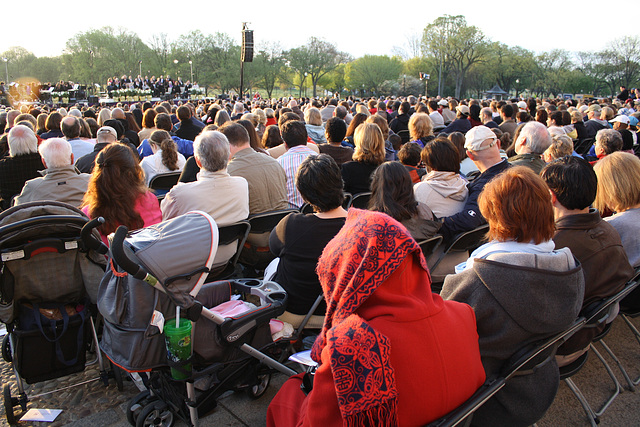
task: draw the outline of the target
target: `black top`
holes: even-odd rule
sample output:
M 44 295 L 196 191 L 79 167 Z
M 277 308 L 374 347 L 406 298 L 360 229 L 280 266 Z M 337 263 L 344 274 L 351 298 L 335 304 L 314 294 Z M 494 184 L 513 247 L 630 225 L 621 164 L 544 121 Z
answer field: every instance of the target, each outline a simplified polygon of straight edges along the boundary
M 43 176 L 38 172 L 45 169 L 41 157 L 38 153 L 30 153 L 28 154 L 20 155 L 13 157 L 5 157 L 0 160 L 0 187 L 1 205 L 2 209 L 7 209 L 13 196 L 20 193 L 26 181 Z
M 321 154 L 327 154 L 333 158 L 340 167 L 343 163 L 351 161 L 354 151 L 353 149 L 348 147 L 342 146 L 334 146 L 327 143 L 325 144 L 319 144 L 318 148 Z
M 317 261 L 328 242 L 336 235 L 345 223 L 346 218 L 322 219 L 313 214 L 306 215 L 297 213 L 292 213 L 283 219 L 271 233 L 269 243 L 271 252 L 281 258 L 273 280 L 281 285 L 288 293 L 287 312 L 299 315 L 306 315 L 319 295 L 323 292 L 316 273 Z M 317 309 L 314 314 L 324 316 L 326 309 L 326 305 L 323 301 Z
M 343 181 L 344 181 L 344 191 L 351 193 L 353 195 L 364 192 L 369 192 L 370 191 L 371 176 L 378 166 L 378 165 L 356 161 L 349 161 L 351 162 L 344 163 L 341 168 Z

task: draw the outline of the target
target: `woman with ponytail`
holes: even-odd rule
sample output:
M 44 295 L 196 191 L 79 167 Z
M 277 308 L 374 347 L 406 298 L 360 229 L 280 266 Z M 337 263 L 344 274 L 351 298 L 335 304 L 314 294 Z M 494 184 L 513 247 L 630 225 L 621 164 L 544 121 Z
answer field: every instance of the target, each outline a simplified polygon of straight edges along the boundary
M 148 186 L 152 178 L 157 174 L 175 171 L 182 171 L 186 161 L 183 155 L 177 152 L 177 147 L 171 136 L 167 131 L 161 130 L 157 130 L 152 133 L 148 140 L 154 155 L 145 157 L 140 163 L 145 175 L 145 182 Z

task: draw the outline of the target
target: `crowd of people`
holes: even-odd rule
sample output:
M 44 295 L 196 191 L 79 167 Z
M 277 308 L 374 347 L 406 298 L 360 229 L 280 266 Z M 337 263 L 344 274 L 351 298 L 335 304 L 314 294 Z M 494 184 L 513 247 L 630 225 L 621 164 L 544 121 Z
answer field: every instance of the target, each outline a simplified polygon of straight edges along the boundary
M 320 294 L 325 297 L 308 324 L 320 330 L 311 354 L 319 364 L 312 391 L 301 391 L 302 376 L 292 378 L 284 385 L 269 408 L 267 425 L 424 425 L 462 404 L 487 378 L 492 378 L 518 349 L 568 328 L 586 305 L 619 292 L 640 265 L 640 160 L 637 156 L 640 98 L 626 97 L 580 102 L 560 99 L 466 100 L 435 98 L 323 99 L 292 98 L 143 103 L 99 107 L 73 106 L 68 109 L 40 105 L 0 111 L 0 202 L 3 210 L 32 201 L 57 200 L 79 208 L 90 218 L 101 216 L 107 221 L 98 228 L 104 241 L 120 224 L 134 230 L 196 210 L 207 212 L 220 227 L 260 214 L 295 208 L 269 233 L 250 233 L 240 258 L 244 271 L 259 272 L 283 285 L 290 297 L 282 320 L 297 326 Z M 529 425 L 539 420 L 553 400 L 558 386 L 558 365 L 564 366 L 582 355 L 599 329 L 581 330 L 559 348 L 555 361 L 513 381 L 475 414 L 473 425 Z M 441 263 L 436 272 L 430 270 L 417 242 L 441 234 L 444 248 L 461 234 L 488 224 L 487 240 L 471 253 Z M 155 176 L 165 173 L 180 174 L 179 183 L 161 196 L 148 187 Z M 236 252 L 237 244 L 219 247 L 212 268 L 222 268 Z M 347 195 L 369 194 L 367 210 L 347 209 Z M 620 303 L 625 306 L 639 307 L 640 293 L 634 292 Z M 124 77 L 110 84 L 146 85 Z M 432 282 L 442 281 L 441 294 L 432 293 Z

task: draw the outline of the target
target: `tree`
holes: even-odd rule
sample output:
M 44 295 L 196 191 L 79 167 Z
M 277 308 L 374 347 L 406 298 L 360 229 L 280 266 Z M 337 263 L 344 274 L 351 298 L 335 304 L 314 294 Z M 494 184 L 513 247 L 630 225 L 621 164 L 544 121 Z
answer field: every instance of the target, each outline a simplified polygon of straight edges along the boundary
M 536 57 L 536 61 L 538 65 L 538 70 L 534 84 L 536 88 L 545 95 L 553 94 L 557 95 L 563 92 L 563 89 L 568 79 L 568 75 L 573 66 L 569 53 L 567 51 L 559 49 L 553 49 L 552 51 L 544 52 Z
M 361 88 L 376 95 L 379 94 L 380 88 L 385 81 L 397 79 L 402 70 L 403 65 L 400 59 L 396 57 L 391 58 L 387 56 L 364 55 L 366 56 L 356 59 L 346 65 L 346 79 L 347 87 L 353 90 Z
M 467 25 L 465 17 L 461 15 L 454 16 L 446 15 L 438 18 L 425 28 L 423 36 L 423 51 L 434 56 L 445 71 L 452 73 L 455 83 L 455 96 L 460 97 L 466 75 L 473 65 L 483 61 L 487 48 L 484 34 L 477 27 Z
M 335 69 L 339 64 L 347 62 L 350 58 L 348 54 L 338 51 L 335 45 L 315 37 L 311 37 L 306 45 L 292 49 L 286 54 L 290 67 L 296 74 L 300 83 L 300 90 L 306 78 L 305 72 L 310 77 L 313 87 L 313 96 L 317 96 L 317 87 L 319 80 L 327 74 Z
M 15 46 L 2 53 L 2 58 L 7 59 L 5 71 L 5 64 L 0 63 L 2 65 L 2 69 L 0 73 L 1 77 L 0 80 L 5 80 L 5 72 L 8 71 L 9 77 L 9 81 L 15 81 L 22 77 L 27 77 L 33 68 L 33 63 L 36 59 L 36 56 L 31 52 L 22 47 Z
M 617 71 L 617 76 L 622 86 L 630 87 L 640 80 L 640 37 L 636 36 L 626 36 L 612 42 L 609 49 L 612 53 L 613 65 Z
M 258 82 L 266 90 L 268 98 L 271 98 L 277 80 L 280 75 L 285 63 L 285 59 L 283 55 L 283 51 L 279 44 L 266 44 L 258 53 L 254 59 L 255 64 L 254 65 Z
M 152 34 L 149 44 L 151 51 L 152 64 L 154 64 L 157 70 L 161 70 L 160 73 L 164 74 L 168 68 L 169 64 L 169 56 L 172 50 L 170 41 L 166 33 Z

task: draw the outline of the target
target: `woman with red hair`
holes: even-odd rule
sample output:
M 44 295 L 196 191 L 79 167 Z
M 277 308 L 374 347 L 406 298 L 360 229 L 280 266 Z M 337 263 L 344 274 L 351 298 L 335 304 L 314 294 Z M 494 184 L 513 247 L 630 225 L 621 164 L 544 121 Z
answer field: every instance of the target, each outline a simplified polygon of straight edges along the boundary
M 441 294 L 443 298 L 466 303 L 472 306 L 476 315 L 482 361 L 488 378 L 497 375 L 506 363 L 519 349 L 563 331 L 575 321 L 581 308 L 584 294 L 584 280 L 582 270 L 567 247 L 557 250 L 552 239 L 555 230 L 553 209 L 549 189 L 541 178 L 528 168 L 520 166 L 504 171 L 486 185 L 479 197 L 480 211 L 489 224 L 488 242 L 474 251 L 466 262 L 456 266 L 456 274 L 446 276 Z M 515 377 L 493 398 L 476 411 L 473 418 L 473 426 L 528 426 L 540 419 L 553 401 L 558 388 L 559 379 L 558 368 L 554 358 L 550 359 L 530 374 Z
M 301 391 L 302 375 L 296 375 L 286 382 L 269 406 L 266 425 L 279 427 L 294 426 L 422 426 L 444 415 L 462 403 L 483 383 L 485 376 L 480 362 L 474 313 L 468 305 L 445 300 L 430 291 L 431 281 L 425 260 L 419 247 L 402 225 L 387 215 L 379 212 L 350 209 L 345 226 L 326 247 L 316 267 L 327 305 L 324 325 L 310 356 L 320 364 L 313 378 L 313 388 L 307 396 Z

